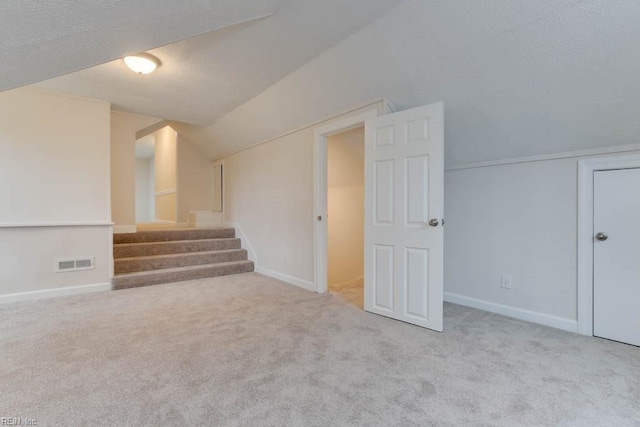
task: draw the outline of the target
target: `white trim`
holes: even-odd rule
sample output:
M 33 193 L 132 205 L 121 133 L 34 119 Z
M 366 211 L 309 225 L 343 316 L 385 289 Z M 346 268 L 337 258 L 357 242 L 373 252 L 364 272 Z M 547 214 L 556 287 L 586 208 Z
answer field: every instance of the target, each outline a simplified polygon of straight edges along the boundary
M 258 261 L 257 254 L 254 249 L 246 235 L 243 231 L 239 224 L 232 222 L 225 222 L 224 225 L 225 227 L 234 228 L 236 232 L 236 238 L 240 238 L 242 247 L 247 250 L 248 255 L 248 259 L 254 262 L 254 264 L 258 269 Z
M 451 293 L 445 292 L 443 296 L 445 302 L 466 306 L 510 317 L 551 327 L 571 332 L 577 332 L 578 329 L 576 320 L 559 317 L 547 314 L 518 308 L 495 303 Z
M 137 229 L 136 225 L 125 225 L 121 226 L 114 226 L 113 228 L 113 232 L 114 234 L 123 233 L 134 233 L 138 230 Z
M 593 210 L 594 201 L 593 196 L 593 172 L 601 170 L 640 168 L 640 155 L 628 155 L 624 156 L 606 157 L 601 158 L 578 160 L 578 199 L 577 272 L 577 307 L 578 333 L 585 335 L 593 335 Z
M 108 101 L 91 98 L 59 92 L 52 90 L 46 89 L 42 87 L 35 85 L 30 85 L 26 86 L 22 86 L 21 89 L 36 92 L 57 96 L 74 100 L 77 100 L 92 103 L 106 105 L 111 108 L 111 103 Z
M 166 127 L 172 127 L 169 121 L 152 117 L 142 116 L 138 116 L 141 118 L 145 118 L 157 120 L 157 121 L 148 126 L 138 130 L 135 134 L 135 138 L 136 142 L 141 139 L 158 131 Z M 124 114 L 129 114 L 127 113 L 121 113 Z
M 155 192 L 155 196 L 157 197 L 167 195 L 176 193 L 177 191 L 174 187 L 173 189 L 169 189 L 157 192 Z
M 339 119 L 317 127 L 314 131 L 314 158 L 313 162 L 314 172 L 314 215 L 313 220 L 314 224 L 314 275 L 315 291 L 321 294 L 327 292 L 328 241 L 327 210 L 327 138 L 332 135 L 352 129 L 363 125 L 367 119 L 380 116 L 389 105 L 385 103 L 378 103 L 378 105 L 356 115 Z M 321 217 L 323 219 L 318 222 L 317 217 Z
M 133 113 L 123 111 L 115 109 L 112 109 L 110 113 L 134 117 L 149 119 L 152 119 L 160 121 L 161 121 L 165 120 L 157 117 L 156 117 Z
M 255 268 L 255 272 L 284 282 L 290 284 L 297 286 L 310 291 L 315 291 L 315 286 L 312 282 L 298 278 L 257 266 Z
M 504 165 L 545 161 L 577 157 L 585 157 L 601 155 L 640 151 L 640 144 L 628 144 L 630 145 L 615 146 L 566 152 L 557 153 L 513 158 L 456 165 L 445 168 L 445 171 L 450 171 L 470 169 L 497 166 Z
M 15 302 L 36 300 L 57 297 L 83 294 L 96 292 L 109 291 L 112 289 L 111 283 L 101 283 L 99 284 L 95 284 L 65 287 L 43 290 L 25 292 L 2 295 L 0 295 L 0 304 L 14 303 Z
M 382 99 L 381 101 L 383 102 L 384 106 L 382 113 L 384 115 L 393 113 L 397 111 L 397 109 L 394 104 L 393 104 L 389 101 L 386 99 Z
M 385 112 L 393 107 L 389 102 L 384 99 L 378 99 L 376 101 L 343 111 L 339 113 L 323 119 L 317 120 L 311 123 L 276 136 L 251 145 L 241 149 L 225 154 L 221 157 L 214 159 L 214 161 L 221 160 L 250 149 L 296 133 L 325 123 L 340 117 L 368 107 L 378 108 Z
M 69 221 L 65 222 L 61 221 L 60 222 L 52 221 L 50 222 L 38 221 L 32 222 L 12 222 L 0 223 L 0 228 L 23 228 L 46 227 L 109 227 L 115 225 L 109 221 Z

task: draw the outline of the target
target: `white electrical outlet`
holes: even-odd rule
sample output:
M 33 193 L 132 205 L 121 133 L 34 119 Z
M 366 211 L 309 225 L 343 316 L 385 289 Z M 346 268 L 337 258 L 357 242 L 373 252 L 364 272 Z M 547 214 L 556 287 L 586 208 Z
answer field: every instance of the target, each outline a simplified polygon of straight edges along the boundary
M 502 274 L 501 279 L 501 288 L 507 289 L 511 289 L 512 285 L 512 278 L 510 274 Z

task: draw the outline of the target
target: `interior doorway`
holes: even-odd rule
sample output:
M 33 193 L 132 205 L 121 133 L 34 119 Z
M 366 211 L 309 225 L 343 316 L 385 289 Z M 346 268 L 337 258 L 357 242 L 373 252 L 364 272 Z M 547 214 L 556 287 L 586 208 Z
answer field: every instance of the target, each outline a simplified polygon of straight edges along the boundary
M 364 124 L 364 290 L 364 310 L 441 332 L 443 328 L 443 277 L 444 139 L 444 104 L 440 102 L 384 115 L 376 108 L 316 128 L 314 139 L 314 209 L 316 214 L 314 278 L 317 292 L 322 294 L 328 290 L 328 238 L 327 138 L 360 127 Z
M 327 217 L 328 231 L 327 276 L 328 290 L 345 301 L 362 309 L 364 308 L 364 125 L 330 136 L 327 139 Z
M 141 224 L 155 222 L 155 139 L 154 134 L 150 134 L 137 140 L 135 144 L 135 203 L 136 223 Z

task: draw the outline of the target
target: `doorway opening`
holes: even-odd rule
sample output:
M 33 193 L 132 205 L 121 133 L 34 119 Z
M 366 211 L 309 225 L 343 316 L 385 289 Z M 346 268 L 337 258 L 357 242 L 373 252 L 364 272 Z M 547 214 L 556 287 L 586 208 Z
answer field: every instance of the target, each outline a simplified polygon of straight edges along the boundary
M 155 222 L 155 138 L 154 134 L 150 134 L 137 140 L 135 144 L 135 202 L 136 224 L 143 224 Z
M 329 136 L 327 140 L 327 223 L 328 227 L 327 278 L 328 290 L 345 301 L 362 309 L 364 308 L 364 127 L 360 126 L 343 132 Z
M 177 228 L 178 206 L 177 174 L 178 166 L 178 133 L 168 125 L 164 127 L 150 134 L 136 140 L 136 183 L 135 187 L 136 227 L 138 231 L 172 228 Z
M 321 126 L 315 130 L 314 156 L 315 178 L 315 279 L 317 292 L 323 293 L 328 291 L 328 230 L 327 139 L 334 135 L 360 127 L 364 124 L 364 217 L 364 310 L 441 332 L 443 328 L 443 252 L 444 164 L 444 105 L 440 102 L 382 115 L 377 108 Z
M 320 293 L 329 292 L 328 279 L 329 268 L 328 263 L 329 249 L 328 245 L 329 233 L 327 217 L 328 213 L 328 140 L 333 136 L 359 128 L 364 129 L 365 120 L 377 117 L 385 112 L 386 105 L 373 106 L 368 110 L 340 120 L 331 122 L 316 129 L 314 133 L 314 203 L 315 221 L 314 244 L 315 249 L 314 264 L 314 272 L 315 292 Z M 364 251 L 364 241 L 360 241 Z M 362 209 L 364 210 L 364 203 Z

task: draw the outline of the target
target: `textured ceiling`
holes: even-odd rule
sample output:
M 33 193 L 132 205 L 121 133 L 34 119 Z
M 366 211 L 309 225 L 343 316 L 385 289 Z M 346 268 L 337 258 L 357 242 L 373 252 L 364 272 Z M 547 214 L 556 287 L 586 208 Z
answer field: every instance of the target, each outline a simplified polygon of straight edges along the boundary
M 208 125 L 257 95 L 287 75 L 386 13 L 399 3 L 394 0 L 283 0 L 276 13 L 271 16 L 205 34 L 149 51 L 162 60 L 162 66 L 153 74 L 145 76 L 135 75 L 119 60 L 43 82 L 38 85 L 52 90 L 109 101 L 119 110 L 201 125 Z
M 636 0 L 402 0 L 282 0 L 274 15 L 220 30 L 154 51 L 165 63 L 158 73 L 145 80 L 125 70 L 120 61 L 43 83 L 48 88 L 111 101 L 117 108 L 163 118 L 204 125 L 179 127 L 186 137 L 214 159 L 335 114 L 385 97 L 399 109 L 440 101 L 445 101 L 445 160 L 448 165 L 496 159 L 634 143 L 640 134 L 640 2 Z M 73 37 L 77 57 L 53 43 L 35 47 L 47 46 L 72 70 L 73 58 L 82 58 L 86 67 L 91 52 L 85 51 L 82 32 Z M 20 80 L 30 67 L 15 68 L 0 55 L 0 74 Z M 193 30 L 188 20 L 176 20 L 170 32 Z M 0 23 L 9 22 L 19 34 L 19 16 L 0 15 Z M 18 41 L 2 37 L 2 53 Z M 118 56 L 131 49 L 120 47 L 115 37 Z M 242 9 L 253 2 L 232 1 Z M 33 5 L 29 2 L 7 2 L 0 4 Z M 148 22 L 139 13 L 133 21 Z M 10 32 L 0 24 L 0 36 Z M 87 13 L 98 21 L 106 17 Z M 159 29 L 152 24 L 149 35 Z
M 273 13 L 279 4 L 280 0 L 202 0 L 180 1 L 170 0 L 100 1 L 67 0 L 45 1 L 21 0 L 0 0 L 0 91 L 35 82 L 110 61 L 123 55 L 160 46 L 230 25 Z
M 214 159 L 299 127 L 380 98 L 386 98 L 399 109 L 440 101 L 445 103 L 445 160 L 448 165 L 547 153 L 637 143 L 640 132 L 640 3 L 634 0 L 536 0 L 432 1 L 407 0 L 387 15 L 302 67 L 207 128 L 188 130 L 190 140 L 194 141 Z

